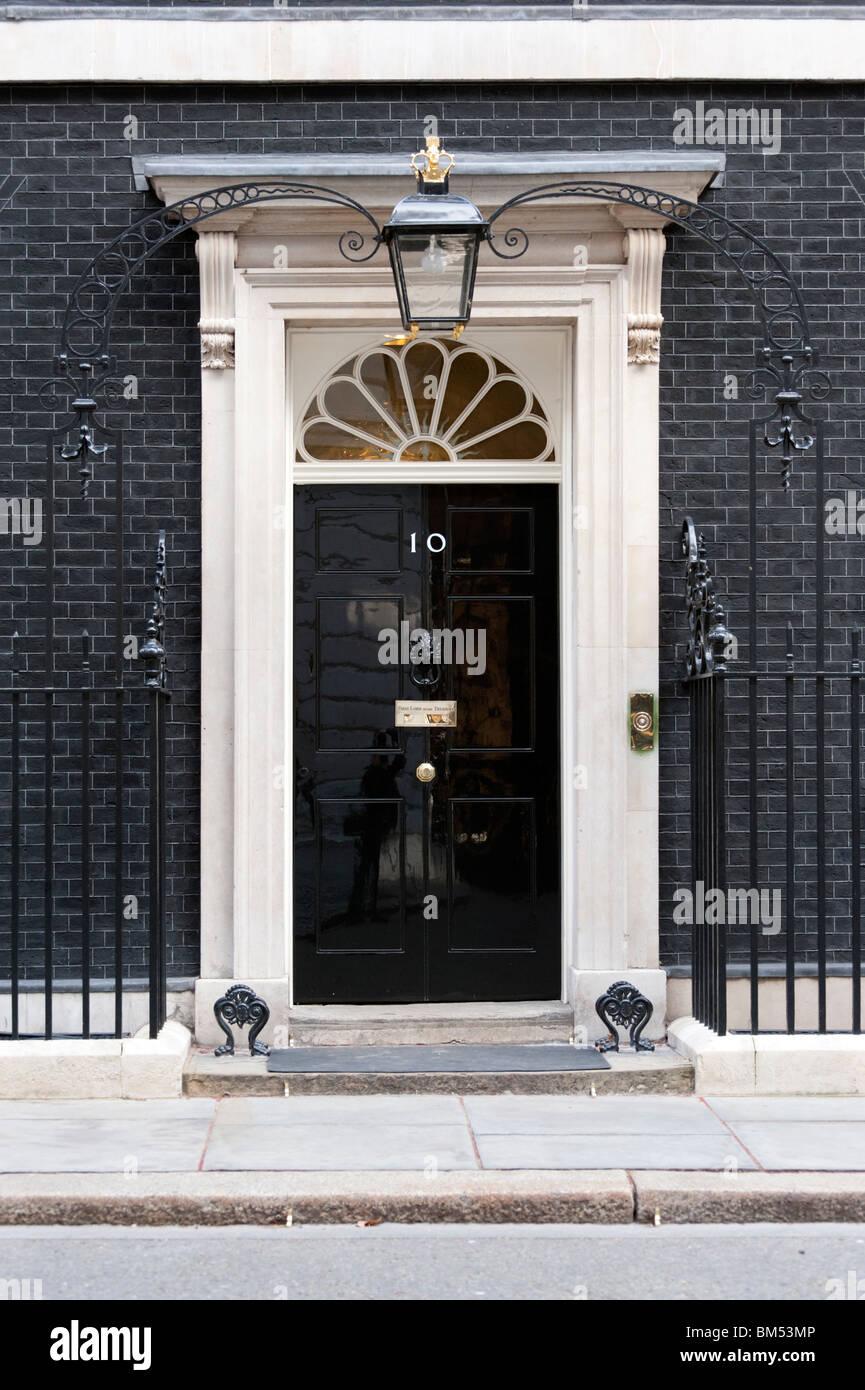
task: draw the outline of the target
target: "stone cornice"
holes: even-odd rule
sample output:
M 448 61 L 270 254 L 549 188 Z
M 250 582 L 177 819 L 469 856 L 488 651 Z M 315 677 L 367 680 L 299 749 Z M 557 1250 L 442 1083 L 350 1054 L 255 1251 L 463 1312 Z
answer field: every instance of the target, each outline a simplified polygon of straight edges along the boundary
M 527 180 L 536 184 L 584 176 L 642 184 L 696 198 L 711 184 L 721 185 L 726 164 L 725 152 L 690 149 L 582 151 L 553 150 L 528 152 L 467 152 L 455 147 L 454 190 L 470 179 L 481 188 L 503 179 L 525 188 Z M 170 194 L 181 197 L 186 193 L 252 178 L 284 178 L 330 182 L 349 179 L 360 181 L 371 187 L 373 180 L 400 180 L 395 196 L 402 197 L 411 179 L 408 162 L 412 150 L 406 145 L 406 151 L 387 154 L 308 154 L 132 155 L 131 162 L 136 189 L 152 188 L 163 201 L 171 201 Z
M 576 156 L 551 152 L 549 156 L 521 158 L 507 155 L 463 157 L 457 148 L 452 188 L 488 212 L 534 186 L 567 182 L 584 176 L 594 181 L 635 184 L 695 202 L 722 173 L 724 156 L 681 152 L 659 153 L 635 151 Z M 413 186 L 405 153 L 356 164 L 346 155 L 322 156 L 306 160 L 302 156 L 144 157 L 134 163 L 137 187 L 149 187 L 164 204 L 173 204 L 213 189 L 252 180 L 279 179 L 320 184 L 356 200 L 382 221 Z M 309 231 L 339 224 L 351 225 L 350 210 L 306 199 L 275 200 L 215 214 L 206 225 L 212 230 L 230 230 L 252 237 L 260 227 L 270 234 L 277 218 L 287 228 L 302 222 Z M 560 228 L 577 206 L 586 225 L 616 210 L 614 205 L 576 194 L 571 198 L 549 198 L 515 209 L 513 221 L 535 229 Z M 635 220 L 627 225 L 662 225 L 662 218 L 636 208 L 627 210 Z

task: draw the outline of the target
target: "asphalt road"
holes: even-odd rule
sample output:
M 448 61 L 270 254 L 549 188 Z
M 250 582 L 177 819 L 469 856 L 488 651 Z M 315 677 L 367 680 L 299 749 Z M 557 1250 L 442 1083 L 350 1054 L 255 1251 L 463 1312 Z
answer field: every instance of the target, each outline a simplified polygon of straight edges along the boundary
M 742 1225 L 673 1227 L 507 1226 L 391 1225 L 375 1227 L 215 1228 L 110 1228 L 106 1227 L 0 1228 L 0 1280 L 39 1280 L 45 1300 L 460 1300 L 475 1301 L 520 1300 L 828 1300 L 831 1294 L 865 1298 L 865 1225 Z

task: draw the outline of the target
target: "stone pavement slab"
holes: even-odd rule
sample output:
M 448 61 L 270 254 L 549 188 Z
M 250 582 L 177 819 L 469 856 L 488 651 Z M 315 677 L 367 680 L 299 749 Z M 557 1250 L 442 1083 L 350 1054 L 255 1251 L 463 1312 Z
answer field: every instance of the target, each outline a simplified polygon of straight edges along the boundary
M 178 1098 L 174 1099 L 111 1099 L 32 1101 L 0 1101 L 0 1128 L 5 1129 L 10 1121 L 41 1121 L 53 1123 L 57 1120 L 88 1121 L 97 1120 L 115 1123 L 138 1120 L 155 1121 L 200 1118 L 211 1120 L 216 1110 L 216 1101 L 210 1098 Z
M 747 1122 L 773 1123 L 782 1122 L 865 1122 L 865 1097 L 717 1097 L 706 1096 L 705 1103 L 715 1114 L 730 1125 Z
M 319 1124 L 290 1121 L 246 1126 L 231 1123 L 215 1126 L 203 1164 L 205 1170 L 301 1170 L 318 1171 L 474 1169 L 478 1166 L 466 1125 L 453 1125 L 338 1123 Z
M 0 1172 L 115 1172 L 196 1170 L 204 1151 L 211 1118 L 206 1114 L 186 1116 L 181 1112 L 165 1118 L 101 1119 L 86 1117 L 75 1119 L 55 1118 L 49 1122 L 39 1119 L 4 1120 L 0 1129 Z M 139 1110 L 149 1102 L 128 1102 Z
M 636 1133 L 632 1134 L 548 1135 L 477 1135 L 477 1144 L 484 1169 L 568 1169 L 579 1168 L 614 1169 L 661 1168 L 717 1170 L 757 1168 L 732 1135 L 677 1134 L 673 1135 Z
M 205 1161 L 204 1170 L 337 1170 L 468 1169 L 478 1167 L 463 1107 L 457 1096 L 434 1096 L 307 1097 L 230 1099 L 219 1105 Z
M 825 1123 L 806 1121 L 798 1123 L 769 1122 L 759 1123 L 736 1123 L 733 1127 L 735 1134 L 763 1168 L 770 1170 L 790 1170 L 835 1171 L 865 1170 L 865 1124 L 838 1122 Z
M 458 1096 L 351 1096 L 347 1097 L 317 1096 L 245 1098 L 232 1098 L 221 1101 L 216 1110 L 215 1132 L 228 1124 L 251 1125 L 293 1124 L 357 1126 L 436 1125 L 465 1126 L 465 1113 Z
M 466 1097 L 465 1108 L 476 1135 L 551 1135 L 652 1134 L 656 1135 L 697 1134 L 723 1136 L 727 1133 L 724 1123 L 696 1097 L 614 1097 L 518 1096 L 484 1097 Z
M 695 1097 L 576 1098 L 556 1097 L 469 1097 L 465 1103 L 484 1169 L 664 1167 L 703 1169 L 751 1168 L 756 1167 L 720 1119 Z

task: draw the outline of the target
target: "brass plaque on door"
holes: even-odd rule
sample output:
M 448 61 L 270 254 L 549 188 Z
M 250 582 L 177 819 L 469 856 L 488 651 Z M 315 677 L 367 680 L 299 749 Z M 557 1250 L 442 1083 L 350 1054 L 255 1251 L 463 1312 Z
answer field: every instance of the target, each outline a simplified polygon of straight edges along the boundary
M 396 700 L 395 705 L 395 726 L 400 727 L 423 727 L 456 728 L 457 701 Z

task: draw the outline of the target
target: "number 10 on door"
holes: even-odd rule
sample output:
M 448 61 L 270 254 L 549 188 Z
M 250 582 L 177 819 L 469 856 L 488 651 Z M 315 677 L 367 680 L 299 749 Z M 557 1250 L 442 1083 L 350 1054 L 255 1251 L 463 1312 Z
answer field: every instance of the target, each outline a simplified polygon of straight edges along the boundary
M 426 547 L 432 553 L 441 553 L 446 547 L 447 542 L 445 536 L 440 533 L 430 533 L 426 538 Z M 417 553 L 417 533 L 413 532 L 410 536 L 411 545 L 410 547 L 412 555 Z

